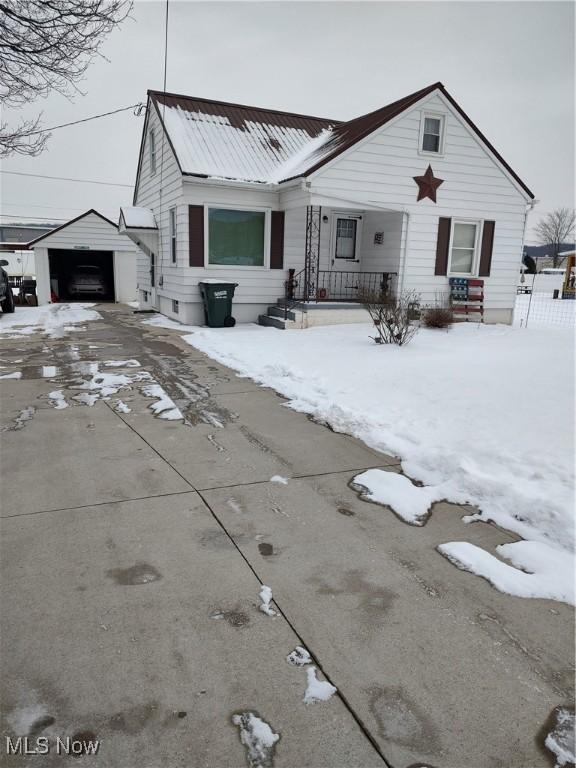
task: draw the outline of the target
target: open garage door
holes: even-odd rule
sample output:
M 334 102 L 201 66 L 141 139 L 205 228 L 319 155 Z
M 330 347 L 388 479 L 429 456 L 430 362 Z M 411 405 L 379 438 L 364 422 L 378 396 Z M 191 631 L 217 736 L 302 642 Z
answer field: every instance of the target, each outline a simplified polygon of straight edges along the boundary
M 51 294 L 59 301 L 115 301 L 114 269 L 113 252 L 109 251 L 81 251 L 62 249 L 48 249 Z

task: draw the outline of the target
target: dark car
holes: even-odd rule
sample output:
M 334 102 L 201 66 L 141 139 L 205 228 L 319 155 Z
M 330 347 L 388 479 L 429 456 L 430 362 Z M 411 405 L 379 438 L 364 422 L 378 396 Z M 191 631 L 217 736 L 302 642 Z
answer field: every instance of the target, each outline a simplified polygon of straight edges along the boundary
M 0 305 L 3 313 L 10 313 L 14 312 L 14 307 L 15 307 L 12 289 L 9 283 L 8 273 L 2 268 L 8 265 L 8 261 L 3 258 L 0 262 Z
M 102 269 L 96 265 L 80 265 L 75 267 L 68 281 L 68 293 L 72 296 L 86 294 L 96 294 L 103 295 L 107 293 L 107 288 Z

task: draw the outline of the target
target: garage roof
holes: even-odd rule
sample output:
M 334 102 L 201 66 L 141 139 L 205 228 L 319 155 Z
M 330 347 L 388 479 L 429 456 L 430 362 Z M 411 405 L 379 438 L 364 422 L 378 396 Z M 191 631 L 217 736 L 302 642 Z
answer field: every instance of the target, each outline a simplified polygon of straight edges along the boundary
M 115 231 L 118 232 L 118 228 L 116 224 L 94 209 L 91 209 L 56 228 L 29 242 L 27 245 L 29 247 L 39 243 L 43 240 L 48 238 L 77 222 L 92 214 L 97 216 L 114 228 Z

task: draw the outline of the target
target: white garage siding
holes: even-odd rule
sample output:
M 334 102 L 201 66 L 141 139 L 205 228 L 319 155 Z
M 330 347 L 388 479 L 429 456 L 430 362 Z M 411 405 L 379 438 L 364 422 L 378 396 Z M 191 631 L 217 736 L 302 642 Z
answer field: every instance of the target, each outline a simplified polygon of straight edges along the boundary
M 115 296 L 117 303 L 136 300 L 136 270 L 137 248 L 129 239 L 119 234 L 115 226 L 94 212 L 90 212 L 84 216 L 67 224 L 42 238 L 33 246 L 36 265 L 37 291 L 39 304 L 50 303 L 49 249 L 60 249 L 69 250 L 76 255 L 83 252 L 107 251 L 113 253 Z
M 439 217 L 453 217 L 495 221 L 495 234 L 490 277 L 485 277 L 485 306 L 490 312 L 488 319 L 510 321 L 521 260 L 526 205 L 528 199 L 498 162 L 494 160 L 463 120 L 439 94 L 434 94 L 311 176 L 313 201 L 327 205 L 335 198 L 353 199 L 409 212 L 409 231 L 403 288 L 421 293 L 424 302 L 433 301 L 437 294 L 448 291 L 448 278 L 434 275 L 438 222 Z M 421 111 L 439 112 L 445 115 L 445 141 L 443 157 L 418 153 Z M 437 193 L 437 205 L 427 198 L 416 203 L 418 188 L 412 177 L 422 175 L 430 163 L 435 176 L 444 180 Z

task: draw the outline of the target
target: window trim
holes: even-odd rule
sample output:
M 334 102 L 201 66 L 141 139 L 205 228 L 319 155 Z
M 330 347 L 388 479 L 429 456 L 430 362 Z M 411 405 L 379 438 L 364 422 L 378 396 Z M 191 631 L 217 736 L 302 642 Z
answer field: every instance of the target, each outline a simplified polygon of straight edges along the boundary
M 363 215 L 361 212 L 347 211 L 332 211 L 330 234 L 330 257 L 333 267 L 337 264 L 355 264 L 360 263 L 361 254 Z M 353 259 L 341 257 L 336 257 L 337 233 L 337 223 L 338 219 L 349 219 L 356 220 L 355 257 Z
M 480 255 L 480 247 L 482 240 L 483 220 L 460 218 L 452 218 L 451 225 L 448 253 L 447 277 L 475 277 L 478 275 Z M 462 224 L 475 225 L 476 229 L 475 236 L 472 264 L 470 272 L 453 272 L 451 268 L 452 264 L 452 256 L 454 232 L 456 224 Z
M 149 152 L 150 174 L 152 176 L 156 174 L 157 167 L 156 166 L 156 138 L 154 128 L 150 128 L 149 133 Z
M 169 209 L 169 238 L 170 260 L 171 265 L 175 265 L 177 262 L 177 207 L 175 206 Z
M 208 270 L 223 270 L 232 271 L 236 269 L 261 271 L 270 269 L 271 209 L 271 207 L 224 204 L 217 202 L 204 204 L 204 268 Z M 218 264 L 213 264 L 209 262 L 209 209 L 230 210 L 256 212 L 265 214 L 264 227 L 264 265 Z
M 421 113 L 418 151 L 420 155 L 431 157 L 444 157 L 444 148 L 446 128 L 446 115 L 442 113 L 433 111 L 423 110 Z M 425 118 L 440 120 L 440 136 L 439 147 L 437 152 L 423 149 Z

